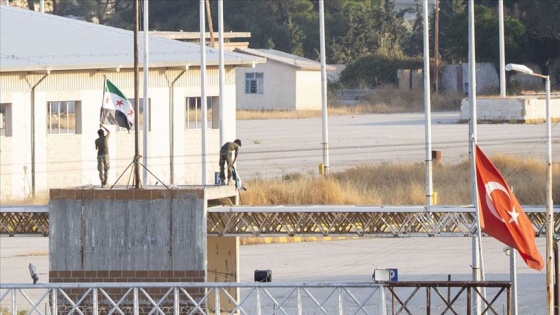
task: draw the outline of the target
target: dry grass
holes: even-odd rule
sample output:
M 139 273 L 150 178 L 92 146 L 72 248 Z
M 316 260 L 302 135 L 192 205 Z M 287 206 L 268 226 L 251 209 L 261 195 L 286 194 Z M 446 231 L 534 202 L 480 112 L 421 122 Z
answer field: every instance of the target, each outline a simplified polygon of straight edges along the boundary
M 45 205 L 49 203 L 49 195 L 48 191 L 43 193 L 37 193 L 35 197 L 29 195 L 28 198 L 22 199 L 9 199 L 3 200 L 2 199 L 1 204 L 6 205 L 15 205 L 13 206 L 22 205 Z
M 279 180 L 262 180 L 258 179 L 245 181 L 249 190 L 241 193 L 241 204 L 246 205 L 296 205 L 319 204 L 346 205 L 425 205 L 425 165 L 421 163 L 397 164 L 384 163 L 376 165 L 355 167 L 339 173 L 334 173 L 327 177 L 312 177 L 296 174 L 291 175 Z M 546 166 L 544 162 L 535 160 L 521 160 L 503 155 L 495 155 L 490 158 L 507 181 L 513 188 L 521 204 L 545 205 L 546 173 Z M 438 205 L 471 205 L 470 163 L 466 161 L 458 164 L 437 166 L 433 168 L 433 190 L 438 196 Z M 553 200 L 560 200 L 560 190 L 559 167 L 554 167 Z
M 341 205 L 425 205 L 425 165 L 421 163 L 381 163 L 381 164 L 357 166 L 342 172 L 334 173 L 327 177 L 323 177 L 297 173 L 286 175 L 281 179 L 251 179 L 244 182 L 249 190 L 240 192 L 241 205 L 307 205 L 318 204 Z M 534 205 L 546 205 L 546 165 L 544 161 L 530 159 L 524 160 L 501 154 L 489 157 L 513 189 L 521 204 Z M 465 161 L 457 164 L 446 164 L 433 167 L 433 191 L 437 193 L 439 205 L 471 205 L 470 161 Z M 45 193 L 23 200 L 2 200 L 3 204 L 16 205 L 30 204 L 39 205 L 48 204 L 49 196 Z M 553 200 L 560 200 L 560 165 L 553 165 Z

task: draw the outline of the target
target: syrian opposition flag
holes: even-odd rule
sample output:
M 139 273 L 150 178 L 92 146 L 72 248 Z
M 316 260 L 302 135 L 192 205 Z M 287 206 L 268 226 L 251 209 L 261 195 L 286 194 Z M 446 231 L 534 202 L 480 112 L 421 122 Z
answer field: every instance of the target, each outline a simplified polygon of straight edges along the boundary
M 476 146 L 476 170 L 478 189 L 480 219 L 481 229 L 486 233 L 507 245 L 518 250 L 523 259 L 529 267 L 538 270 L 542 270 L 544 263 L 535 243 L 535 232 L 532 224 L 524 212 L 515 196 L 499 172 L 478 146 Z
M 134 111 L 133 107 L 124 94 L 113 84 L 109 80 L 105 80 L 105 87 L 103 101 L 100 116 L 100 122 L 104 124 L 116 125 L 130 130 L 134 123 Z

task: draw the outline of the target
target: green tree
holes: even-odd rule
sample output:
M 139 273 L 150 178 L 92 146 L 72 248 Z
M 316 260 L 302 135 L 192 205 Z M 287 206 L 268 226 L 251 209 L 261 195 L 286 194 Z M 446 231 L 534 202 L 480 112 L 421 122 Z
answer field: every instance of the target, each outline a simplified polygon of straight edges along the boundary
M 410 36 L 406 39 L 403 45 L 403 49 L 405 54 L 409 56 L 419 56 L 423 55 L 423 43 L 424 19 L 422 10 L 417 3 L 416 10 L 416 17 L 415 17 Z M 430 31 L 433 31 L 433 19 L 430 19 Z M 433 36 L 430 40 L 430 43 L 433 43 Z
M 377 44 L 375 48 L 376 53 L 391 56 L 401 56 L 403 53 L 403 44 L 409 35 L 408 31 L 404 24 L 404 11 L 396 13 L 393 1 L 387 1 L 384 5 L 373 9 L 373 14 L 374 26 Z
M 331 44 L 331 49 L 336 55 L 339 62 L 347 63 L 351 63 L 361 57 L 375 53 L 391 56 L 402 55 L 403 51 L 403 46 L 409 35 L 409 32 L 404 23 L 404 12 L 395 13 L 393 1 L 388 1 L 382 5 L 378 5 L 374 3 L 363 3 L 360 5 L 349 5 L 347 8 L 347 33 L 339 39 L 334 39 Z
M 529 60 L 537 63 L 546 72 L 549 65 L 555 60 L 560 60 L 560 21 L 559 17 L 560 7 L 560 1 L 534 0 L 529 0 L 519 1 L 515 1 L 517 10 L 514 11 L 525 26 L 526 30 L 527 42 L 524 47 L 529 56 Z
M 466 2 L 463 0 L 453 0 L 443 1 L 439 0 L 439 5 L 440 9 L 439 14 L 439 20 L 440 30 L 439 39 L 440 55 L 443 60 L 450 62 L 453 58 L 447 54 L 449 45 L 450 47 L 450 42 L 451 36 L 448 31 L 449 28 L 454 16 L 462 14 L 466 11 Z
M 475 6 L 475 42 L 476 58 L 478 62 L 492 62 L 496 64 L 499 62 L 499 34 L 498 19 L 489 8 L 481 6 Z M 468 42 L 468 12 L 466 11 L 454 16 L 445 32 L 445 34 L 448 39 L 448 46 L 444 47 L 445 55 L 453 62 L 464 62 L 468 61 L 468 53 L 469 49 Z M 521 52 L 518 45 L 524 33 L 524 26 L 516 19 L 507 17 L 504 19 L 505 37 L 505 45 L 506 55 L 511 59 L 518 59 Z

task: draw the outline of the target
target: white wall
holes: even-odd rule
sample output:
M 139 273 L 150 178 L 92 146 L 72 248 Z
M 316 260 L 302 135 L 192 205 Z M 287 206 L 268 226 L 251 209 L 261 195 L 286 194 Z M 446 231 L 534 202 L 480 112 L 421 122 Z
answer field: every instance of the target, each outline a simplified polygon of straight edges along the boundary
M 477 98 L 477 115 L 479 120 L 489 122 L 527 123 L 541 123 L 546 121 L 546 101 L 544 97 L 529 97 L 517 96 L 519 97 L 497 98 Z M 553 98 L 550 105 L 551 111 L 551 118 L 554 122 L 560 119 L 560 99 Z M 461 103 L 461 110 L 460 119 L 467 121 L 470 117 L 470 113 L 469 104 L 467 99 L 463 99 Z
M 296 110 L 296 94 L 295 90 L 296 80 L 295 69 L 290 66 L 270 60 L 263 64 L 258 64 L 253 68 L 237 68 L 237 109 L 256 110 Z M 263 94 L 245 94 L 245 73 L 250 73 L 252 72 L 262 72 L 264 75 L 264 85 Z
M 297 79 L 296 82 L 296 110 L 322 110 L 321 82 L 321 71 L 303 71 L 301 70 L 296 72 Z
M 104 73 L 130 100 L 134 97 L 132 70 L 119 72 L 53 72 L 37 85 L 35 99 L 35 187 L 37 195 L 47 195 L 48 189 L 75 186 L 100 185 L 97 168 L 95 141 L 99 127 L 99 114 L 101 105 Z M 173 176 L 175 185 L 202 185 L 202 158 L 201 129 L 186 130 L 185 115 L 186 97 L 200 97 L 200 70 L 192 69 L 180 75 L 181 70 L 157 69 L 151 68 L 149 78 L 150 89 L 147 96 L 151 99 L 151 130 L 148 134 L 148 162 L 146 166 L 157 178 L 148 173 L 146 185 L 153 185 L 158 181 L 169 184 L 171 177 L 171 128 L 173 128 Z M 1 73 L 0 102 L 11 105 L 13 132 L 12 136 L 0 136 L 1 155 L 0 178 L 2 200 L 13 199 L 23 199 L 30 195 L 32 178 L 31 117 L 31 87 L 44 75 Z M 107 126 L 112 132 L 109 145 L 111 166 L 108 183 L 113 184 L 119 176 L 123 175 L 118 184 L 127 185 L 131 168 L 124 174 L 126 169 L 135 157 L 135 137 L 134 128 L 129 132 L 116 130 L 116 126 Z M 82 133 L 64 134 L 46 134 L 47 101 L 80 101 L 82 114 L 80 119 Z M 227 67 L 224 107 L 225 142 L 236 138 L 235 95 L 235 70 Z M 219 123 L 207 130 L 206 156 L 207 164 L 207 184 L 213 184 L 217 167 L 220 144 Z M 207 73 L 207 96 L 218 96 L 218 68 L 210 68 Z M 169 84 L 177 77 L 172 105 L 169 100 L 170 92 Z M 143 131 L 139 129 L 138 139 L 139 154 L 143 155 Z M 169 121 L 171 105 L 174 109 L 173 124 Z M 143 97 L 141 86 L 139 96 Z M 140 167 L 141 178 L 144 170 Z

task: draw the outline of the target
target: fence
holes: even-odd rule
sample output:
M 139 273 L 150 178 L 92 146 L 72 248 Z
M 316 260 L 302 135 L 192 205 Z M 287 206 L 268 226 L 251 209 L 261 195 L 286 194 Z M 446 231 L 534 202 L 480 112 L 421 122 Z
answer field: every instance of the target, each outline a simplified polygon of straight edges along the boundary
M 444 282 L 373 282 L 359 283 L 176 283 L 105 283 L 25 284 L 0 284 L 0 297 L 1 313 L 18 314 L 23 311 L 27 314 L 292 314 L 446 314 L 475 314 L 478 307 L 482 314 L 510 314 L 510 283 L 493 281 L 477 282 L 448 281 Z

